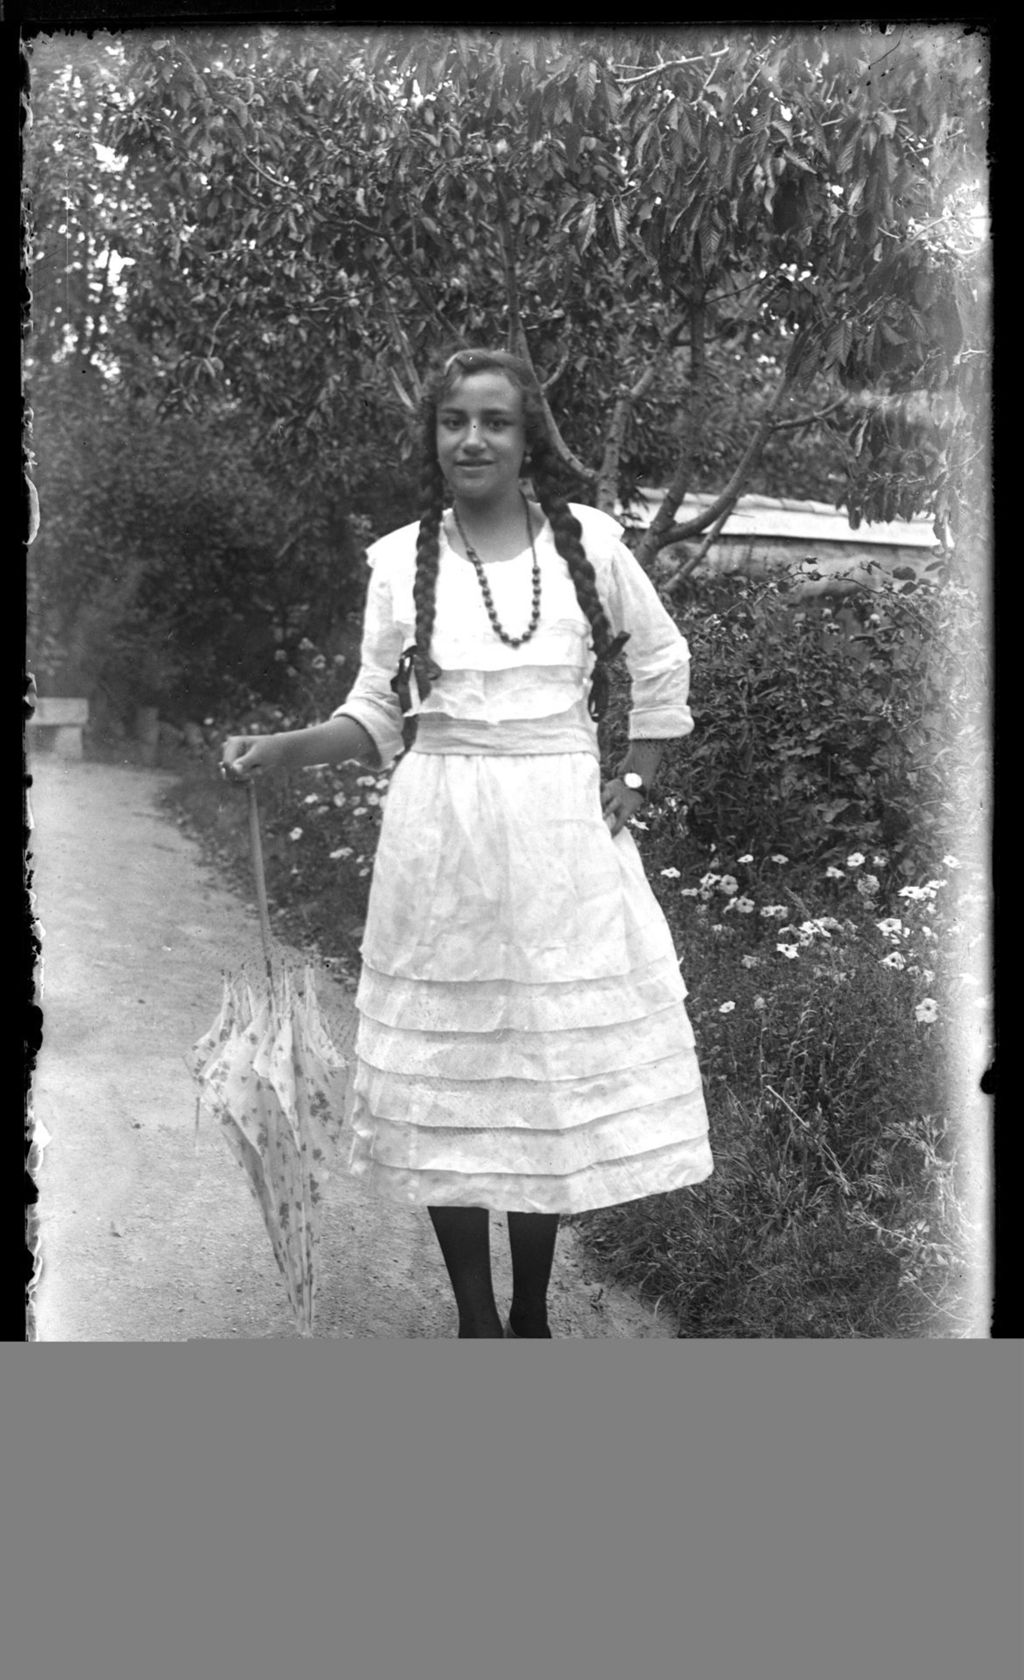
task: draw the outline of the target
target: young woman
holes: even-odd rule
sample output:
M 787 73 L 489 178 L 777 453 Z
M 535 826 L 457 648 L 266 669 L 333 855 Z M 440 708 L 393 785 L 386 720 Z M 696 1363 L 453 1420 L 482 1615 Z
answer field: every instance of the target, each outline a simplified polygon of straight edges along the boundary
M 549 1337 L 547 1294 L 559 1217 L 697 1183 L 713 1171 L 701 1083 L 676 953 L 627 825 L 642 806 L 666 742 L 690 732 L 687 647 L 612 519 L 557 495 L 539 393 L 530 368 L 505 352 L 463 351 L 451 357 L 427 389 L 420 519 L 373 544 L 360 673 L 345 702 L 328 722 L 300 731 L 226 741 L 224 770 L 242 778 L 272 769 L 351 760 L 387 767 L 406 744 L 386 800 L 362 949 L 350 1170 L 386 1198 L 428 1208 L 454 1290 L 460 1337 Z M 596 724 L 607 698 L 607 664 L 624 643 L 632 681 L 630 748 L 614 779 L 600 786 Z M 504 1332 L 490 1281 L 489 1209 L 507 1212 L 514 1294 Z

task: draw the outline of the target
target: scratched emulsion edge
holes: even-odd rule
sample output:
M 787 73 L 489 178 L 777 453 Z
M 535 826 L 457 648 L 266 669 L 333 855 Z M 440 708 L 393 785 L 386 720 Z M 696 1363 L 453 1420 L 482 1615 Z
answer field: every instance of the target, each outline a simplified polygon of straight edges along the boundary
M 35 680 L 28 665 L 27 645 L 24 650 L 22 724 L 22 769 L 23 951 L 25 993 L 23 1035 L 23 1097 L 25 1172 L 25 1252 L 23 1276 L 25 1281 L 25 1341 L 35 1341 L 35 1296 L 42 1269 L 39 1211 L 39 1169 L 49 1136 L 34 1114 L 33 1080 L 43 1036 L 43 970 L 42 933 L 33 881 L 31 837 L 34 827 L 31 805 L 32 777 L 27 756 L 27 724 L 36 706 Z M 31 419 L 22 382 L 21 497 L 21 542 L 24 550 L 26 584 L 28 548 L 37 535 L 40 516 L 38 498 L 32 478 Z M 20 293 L 21 341 L 23 345 L 31 327 L 31 297 L 27 209 L 23 191 L 20 221 Z M 19 178 L 24 183 L 26 131 L 31 126 L 29 53 L 23 40 L 19 47 Z
M 996 1288 L 994 1261 L 995 1167 L 995 972 L 993 938 L 994 753 L 995 749 L 994 670 L 993 414 L 991 392 L 993 337 L 991 240 L 987 235 L 979 268 L 983 352 L 989 375 L 971 420 L 982 469 L 974 480 L 985 488 L 974 510 L 978 525 L 967 539 L 967 586 L 976 593 L 979 644 L 973 651 L 970 711 L 983 724 L 984 751 L 979 754 L 970 783 L 948 790 L 956 827 L 971 838 L 970 864 L 977 884 L 968 898 L 961 883 L 957 917 L 963 924 L 964 975 L 974 1000 L 950 1026 L 950 1113 L 959 1116 L 961 1166 L 956 1190 L 969 1230 L 964 1253 L 964 1296 L 969 1336 L 985 1338 L 992 1334 Z M 981 57 L 990 109 L 992 77 L 991 40 L 985 33 L 967 29 L 964 43 Z M 992 143 L 990 134 L 986 156 L 977 161 L 987 204 L 991 185 Z
M 953 877 L 955 932 L 960 958 L 955 984 L 947 989 L 944 1051 L 948 1073 L 947 1105 L 956 1160 L 954 1194 L 961 1225 L 960 1273 L 955 1291 L 961 1337 L 985 1339 L 992 1335 L 995 1308 L 994 1220 L 995 1202 L 995 983 L 993 938 L 994 660 L 995 648 L 991 367 L 993 346 L 991 242 L 987 234 L 978 271 L 978 349 L 989 374 L 968 418 L 980 467 L 973 476 L 973 497 L 970 471 L 961 486 L 974 505 L 970 507 L 971 530 L 958 532 L 963 581 L 974 600 L 973 637 L 963 651 L 969 675 L 965 685 L 968 719 L 959 712 L 952 696 L 945 727 L 950 746 L 956 729 L 978 724 L 982 745 L 968 774 L 946 782 L 950 848 L 963 866 Z M 989 106 L 992 74 L 991 43 L 985 31 L 964 28 L 964 49 L 976 53 L 982 63 Z M 985 155 L 976 159 L 981 190 L 988 206 L 991 183 L 991 137 Z

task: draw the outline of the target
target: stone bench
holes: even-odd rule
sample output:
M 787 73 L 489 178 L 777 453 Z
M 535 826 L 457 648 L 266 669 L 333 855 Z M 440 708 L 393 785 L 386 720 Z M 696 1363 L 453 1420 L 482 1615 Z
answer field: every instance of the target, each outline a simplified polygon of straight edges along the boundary
M 50 697 L 37 699 L 34 710 L 27 721 L 31 741 L 34 736 L 40 745 L 50 747 L 55 753 L 67 758 L 81 759 L 83 755 L 82 732 L 89 719 L 89 705 L 86 699 Z

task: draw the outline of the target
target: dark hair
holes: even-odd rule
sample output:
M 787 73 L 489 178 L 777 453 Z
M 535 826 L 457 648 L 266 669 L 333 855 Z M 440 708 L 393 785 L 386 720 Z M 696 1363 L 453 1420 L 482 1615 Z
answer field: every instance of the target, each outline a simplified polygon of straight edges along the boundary
M 440 552 L 440 531 L 447 489 L 436 452 L 436 417 L 441 402 L 461 379 L 473 373 L 500 371 L 521 394 L 526 442 L 525 464 L 539 502 L 551 526 L 556 548 L 567 564 L 579 604 L 590 625 L 597 662 L 587 703 L 595 720 L 603 716 L 608 704 L 608 663 L 620 649 L 625 637 L 614 638 L 597 590 L 596 575 L 583 547 L 581 526 L 557 486 L 557 462 L 549 437 L 538 382 L 528 362 L 506 351 L 471 349 L 456 351 L 425 384 L 421 407 L 421 441 L 420 524 L 417 539 L 414 591 L 415 621 L 415 648 L 401 660 L 393 686 L 407 707 L 409 665 L 415 670 L 420 694 L 425 697 L 441 671 L 430 656 Z

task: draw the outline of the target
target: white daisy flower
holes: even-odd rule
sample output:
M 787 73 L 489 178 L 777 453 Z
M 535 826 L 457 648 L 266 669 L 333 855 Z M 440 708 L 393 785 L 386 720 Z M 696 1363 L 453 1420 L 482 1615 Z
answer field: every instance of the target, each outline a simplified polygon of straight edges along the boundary
M 718 884 L 718 890 L 722 893 L 728 895 L 733 895 L 737 893 L 739 889 L 739 882 L 732 876 L 728 874 L 722 876 Z
M 887 938 L 896 939 L 900 938 L 904 930 L 901 918 L 888 917 L 876 922 L 876 927 Z
M 915 1013 L 916 1018 L 919 1023 L 929 1024 L 935 1022 L 938 1017 L 938 1009 L 936 1001 L 928 996 L 916 1006 Z
M 663 878 L 675 880 L 680 878 L 680 872 L 677 868 L 671 867 L 660 870 L 660 873 Z
M 846 860 L 847 867 L 852 869 L 857 868 L 864 864 L 865 860 L 864 854 L 855 851 L 848 856 Z
M 777 943 L 776 950 L 788 959 L 792 960 L 797 958 L 799 953 L 799 948 L 797 945 L 782 943 Z
M 294 842 L 299 840 L 303 834 L 303 829 L 300 827 L 294 827 L 289 834 L 289 839 Z
M 881 965 L 896 970 L 903 970 L 906 966 L 906 961 L 900 952 L 894 951 L 881 960 Z
M 726 1014 L 733 1012 L 736 1006 L 734 1001 L 725 1001 L 719 1008 L 719 1013 Z
M 779 853 L 771 854 L 770 861 L 777 864 L 782 865 L 788 863 L 789 859 L 785 854 Z
M 845 878 L 845 872 L 831 865 L 826 868 L 825 874 L 828 879 L 840 880 Z
M 744 865 L 751 864 L 754 860 L 752 854 L 746 853 L 738 859 L 739 864 Z

